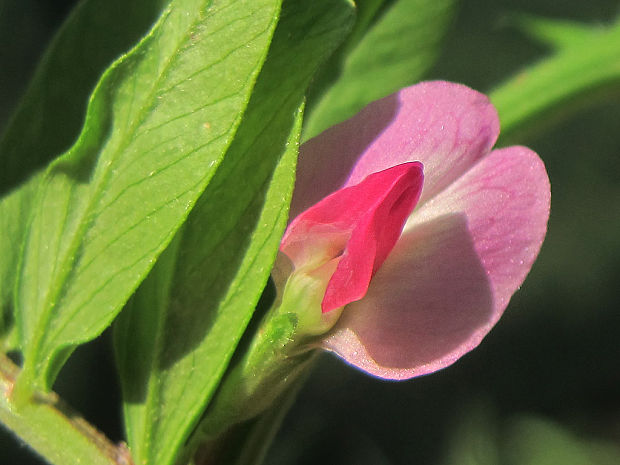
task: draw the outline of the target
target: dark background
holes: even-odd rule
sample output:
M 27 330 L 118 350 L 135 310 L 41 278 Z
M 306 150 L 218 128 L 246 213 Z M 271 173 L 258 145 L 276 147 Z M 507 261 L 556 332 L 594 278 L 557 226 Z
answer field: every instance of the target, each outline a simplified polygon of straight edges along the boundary
M 620 100 L 599 101 L 565 116 L 542 134 L 520 142 L 533 148 L 545 160 L 552 185 L 552 209 L 548 235 L 538 260 L 523 287 L 512 300 L 502 320 L 478 348 L 451 367 L 429 376 L 398 383 L 372 379 L 325 354 L 288 416 L 265 462 L 269 465 L 299 464 L 416 465 L 506 464 L 513 465 L 618 464 L 620 442 L 620 292 L 617 285 L 620 277 Z M 606 25 L 620 12 L 616 1 L 470 0 L 459 3 L 457 14 L 444 43 L 440 59 L 427 77 L 462 82 L 485 93 L 516 72 L 551 52 L 516 29 L 510 19 L 516 12 Z M 72 0 L 0 0 L 0 130 L 13 110 L 45 46 L 72 4 Z M 87 417 L 115 440 L 121 440 L 119 400 L 108 334 L 78 349 L 62 373 L 55 388 Z M 0 465 L 41 463 L 4 430 L 0 429 Z

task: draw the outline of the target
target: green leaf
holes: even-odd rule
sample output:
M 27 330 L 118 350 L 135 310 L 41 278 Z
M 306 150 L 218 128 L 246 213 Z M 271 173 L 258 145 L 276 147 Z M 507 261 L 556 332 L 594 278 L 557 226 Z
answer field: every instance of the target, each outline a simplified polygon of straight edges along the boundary
M 304 140 L 313 137 L 327 128 L 352 116 L 369 103 L 390 94 L 419 80 L 432 64 L 438 51 L 438 45 L 451 16 L 453 0 L 400 0 L 393 3 L 380 19 L 375 22 L 355 47 L 344 58 L 340 76 L 312 107 L 304 128 Z
M 554 465 L 558 464 L 569 465 L 612 465 L 620 463 L 620 447 L 612 441 L 585 439 L 573 434 L 561 425 L 552 422 L 545 419 L 531 416 L 520 416 L 512 420 L 508 430 L 508 437 L 505 441 L 504 456 L 501 462 L 513 465 Z
M 437 462 L 441 465 L 498 465 L 504 463 L 500 459 L 499 427 L 496 413 L 491 404 L 479 399 L 474 402 L 464 402 L 462 407 L 463 411 L 456 415 L 457 419 L 453 419 L 454 425 L 448 430 L 449 436 L 443 449 L 443 458 Z
M 8 350 L 16 348 L 17 341 L 13 341 L 10 333 L 14 327 L 12 302 L 17 268 L 22 250 L 22 239 L 25 233 L 29 214 L 40 177 L 36 177 L 20 189 L 13 192 L 0 200 L 0 255 L 1 259 L 0 264 L 0 341 L 4 341 L 0 345 L 0 349 Z
M 77 136 L 82 125 L 89 95 L 106 67 L 123 52 L 129 49 L 150 27 L 167 0 L 138 0 L 128 3 L 123 0 L 86 0 L 77 6 L 55 37 L 41 61 L 18 109 L 0 139 L 0 193 L 5 193 L 19 184 L 68 147 Z M 21 251 L 32 202 L 39 181 L 38 177 L 29 180 L 26 185 L 0 199 L 0 274 L 0 335 L 14 327 L 12 314 L 13 291 L 19 255 Z M 76 63 L 80 63 L 78 72 L 68 72 Z M 13 343 L 9 344 L 9 337 L 5 348 L 15 348 Z M 109 32 L 113 23 L 113 34 Z
M 556 19 L 538 17 L 527 15 L 520 15 L 516 17 L 516 24 L 529 35 L 541 42 L 549 45 L 555 48 L 561 48 L 573 46 L 580 44 L 583 40 L 587 40 L 595 34 L 605 32 L 605 28 L 601 25 L 590 25 L 582 22 Z
M 120 58 L 104 75 L 91 98 L 84 129 L 76 145 L 48 168 L 38 190 L 33 217 L 28 233 L 17 286 L 16 316 L 24 354 L 24 364 L 18 387 L 48 388 L 73 347 L 97 336 L 108 326 L 172 238 L 215 172 L 236 130 L 270 43 L 279 9 L 279 0 L 174 0 L 149 34 L 128 54 Z
M 582 35 L 580 41 L 565 45 L 552 55 L 524 70 L 491 92 L 490 99 L 497 108 L 502 126 L 501 141 L 504 145 L 544 130 L 550 123 L 584 105 L 589 105 L 601 99 L 617 96 L 620 89 L 620 22 L 604 30 L 593 29 L 588 36 Z
M 451 432 L 445 448 L 445 458 L 439 462 L 443 465 L 495 465 L 499 464 L 516 465 L 612 465 L 620 463 L 620 446 L 598 439 L 578 437 L 563 426 L 542 417 L 527 415 L 521 415 L 500 419 L 490 404 L 477 403 L 465 407 L 465 411 Z
M 185 224 L 176 250 L 169 252 L 172 260 L 176 260 L 173 277 L 169 262 L 158 263 L 118 321 L 115 342 L 124 396 L 124 410 L 129 443 L 136 463 L 170 464 L 182 448 L 212 396 L 249 321 L 269 275 L 287 219 L 288 207 L 293 187 L 301 119 L 300 107 L 305 89 L 318 65 L 346 34 L 353 18 L 349 2 L 328 0 L 301 3 L 294 0 L 285 3 L 268 57 L 241 125 L 224 161 Z M 172 285 L 163 283 L 166 278 L 172 279 Z
M 376 18 L 380 13 L 382 7 L 387 3 L 386 0 L 356 0 L 355 2 L 356 10 L 356 20 L 350 35 L 341 48 L 342 49 L 350 48 L 358 43 Z
M 35 170 L 43 168 L 51 159 L 68 149 L 78 135 L 82 126 L 88 98 L 104 70 L 122 53 L 127 51 L 147 32 L 168 0 L 88 0 L 79 3 L 57 34 L 43 57 L 18 109 L 0 139 L 0 194 L 6 192 L 30 176 Z

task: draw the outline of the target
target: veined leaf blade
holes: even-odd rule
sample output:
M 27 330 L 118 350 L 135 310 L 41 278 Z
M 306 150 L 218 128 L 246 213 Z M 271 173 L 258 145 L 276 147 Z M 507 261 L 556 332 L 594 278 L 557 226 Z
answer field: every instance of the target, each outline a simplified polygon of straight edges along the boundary
M 72 347 L 96 337 L 113 319 L 174 235 L 213 175 L 233 137 L 266 54 L 279 13 L 279 0 L 173 0 L 151 32 L 132 51 L 115 63 L 104 75 L 90 101 L 84 130 L 75 146 L 51 165 L 45 175 L 38 192 L 33 220 L 29 230 L 19 281 L 16 316 L 25 358 L 21 383 L 48 388 Z
M 299 110 L 305 88 L 318 65 L 347 33 L 352 21 L 352 12 L 348 1 L 322 0 L 318 2 L 285 1 L 281 18 L 269 53 L 243 121 L 225 159 L 185 224 L 175 256 L 177 264 L 173 277 L 159 263 L 137 292 L 131 308 L 124 312 L 118 322 L 115 342 L 124 394 L 128 440 L 136 460 L 165 465 L 170 464 L 188 438 L 214 392 L 249 321 L 269 275 L 287 219 L 288 205 L 292 192 L 301 122 Z M 169 275 L 173 282 L 166 306 L 154 299 L 153 293 L 160 292 L 165 284 L 153 284 L 151 280 L 160 280 Z M 133 369 L 135 360 L 150 360 L 150 366 L 137 372 Z M 151 331 L 151 337 L 132 337 Z M 159 324 L 155 325 L 148 318 L 159 318 Z
M 128 3 L 123 0 L 87 0 L 79 3 L 59 30 L 42 58 L 18 108 L 0 137 L 0 192 L 3 196 L 0 201 L 0 308 L 2 312 L 0 319 L 0 333 L 15 332 L 13 313 L 13 290 L 25 234 L 30 218 L 30 212 L 44 165 L 67 148 L 77 136 L 84 119 L 88 98 L 99 78 L 112 61 L 128 49 L 147 32 L 168 0 L 138 0 Z M 18 348 L 14 344 L 7 335 L 6 349 Z M 80 72 L 66 72 L 78 62 Z M 114 32 L 110 33 L 110 23 L 114 23 Z

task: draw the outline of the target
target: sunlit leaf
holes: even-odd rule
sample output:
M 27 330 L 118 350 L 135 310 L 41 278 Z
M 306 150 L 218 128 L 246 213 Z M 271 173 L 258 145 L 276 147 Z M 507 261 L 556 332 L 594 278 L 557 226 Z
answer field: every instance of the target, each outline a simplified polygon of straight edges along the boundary
M 0 200 L 0 255 L 1 259 L 0 264 L 0 350 L 6 351 L 17 348 L 18 344 L 16 329 L 13 317 L 12 305 L 16 271 L 18 267 L 19 259 L 22 249 L 22 241 L 28 222 L 29 214 L 38 182 L 38 176 L 20 189 L 13 192 Z
M 149 28 L 167 0 L 138 0 L 128 3 L 123 0 L 86 0 L 77 6 L 55 37 L 41 61 L 20 105 L 0 139 L 0 195 L 5 194 L 0 201 L 0 310 L 0 337 L 13 326 L 12 305 L 16 271 L 33 200 L 40 177 L 26 179 L 43 169 L 44 164 L 70 146 L 78 134 L 83 121 L 89 95 L 106 67 L 122 53 L 128 50 Z M 75 64 L 79 64 L 79 72 L 68 72 Z M 109 24 L 114 25 L 112 32 Z
M 288 205 L 292 192 L 301 123 L 300 107 L 305 89 L 317 66 L 347 33 L 352 19 L 350 4 L 345 1 L 322 0 L 314 2 L 287 1 L 266 62 L 243 121 L 225 159 L 188 219 L 173 250 L 167 252 L 175 262 L 174 268 L 167 260 L 158 265 L 140 288 L 119 320 L 115 340 L 124 393 L 126 426 L 130 446 L 137 462 L 170 464 L 188 437 L 214 392 L 249 321 L 269 275 L 287 219 Z
M 37 194 L 34 215 L 28 232 L 17 288 L 16 316 L 25 358 L 20 385 L 48 388 L 72 347 L 95 337 L 108 326 L 174 235 L 215 172 L 236 130 L 270 43 L 279 8 L 278 0 L 240 1 L 174 0 L 149 34 L 127 55 L 118 60 L 104 75 L 90 101 L 84 129 L 76 145 L 47 169 Z

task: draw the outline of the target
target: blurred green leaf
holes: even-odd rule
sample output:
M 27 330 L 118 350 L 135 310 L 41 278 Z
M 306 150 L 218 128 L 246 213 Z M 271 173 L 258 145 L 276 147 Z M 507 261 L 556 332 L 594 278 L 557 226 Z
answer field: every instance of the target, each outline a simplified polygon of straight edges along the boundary
M 136 0 L 129 2 L 122 0 L 87 0 L 79 3 L 57 34 L 43 57 L 18 109 L 0 139 L 0 194 L 7 192 L 46 164 L 53 158 L 69 148 L 78 135 L 84 120 L 88 98 L 104 70 L 122 53 L 130 49 L 148 30 L 168 0 Z
M 129 54 L 120 58 L 104 75 L 91 98 L 84 129 L 76 145 L 47 169 L 38 191 L 27 237 L 17 287 L 16 319 L 20 333 L 25 362 L 19 381 L 20 390 L 28 387 L 48 388 L 73 347 L 97 336 L 106 328 L 153 265 L 157 257 L 170 241 L 215 172 L 237 128 L 269 45 L 279 9 L 279 0 L 241 1 L 174 0 L 151 31 Z
M 370 26 L 380 13 L 381 9 L 388 3 L 387 0 L 355 0 L 356 14 L 356 20 L 350 35 L 340 48 L 346 49 L 355 46 L 367 31 Z
M 585 105 L 591 105 L 603 98 L 620 94 L 620 22 L 606 29 L 593 28 L 588 35 L 582 30 L 577 41 L 564 40 L 556 53 L 521 72 L 491 92 L 490 97 L 498 111 L 502 127 L 501 140 L 502 144 L 540 132 L 556 119 Z
M 304 140 L 313 137 L 327 128 L 352 116 L 370 102 L 386 96 L 419 80 L 432 64 L 437 54 L 440 41 L 451 17 L 453 0 L 398 0 L 391 5 L 380 18 L 373 23 L 363 37 L 349 50 L 344 53 L 340 75 L 311 108 L 304 129 Z M 379 5 L 375 5 L 370 11 L 374 12 Z
M 606 28 L 601 25 L 594 26 L 582 22 L 538 17 L 527 15 L 519 15 L 516 19 L 517 25 L 532 37 L 555 48 L 561 48 L 579 45 L 582 41 L 587 40 L 597 34 L 605 32 Z
M 439 463 L 443 465 L 500 465 L 497 420 L 496 415 L 492 408 L 484 402 L 478 401 L 464 407 L 464 411 L 457 423 L 452 429 L 448 445 L 445 449 L 445 455 Z
M 512 421 L 507 434 L 508 438 L 504 445 L 504 455 L 502 463 L 513 465 L 616 465 L 620 462 L 620 448 L 615 444 L 599 440 L 582 439 L 571 433 L 561 426 L 550 421 L 539 418 L 523 416 Z
M 452 432 L 446 454 L 441 465 L 614 465 L 620 463 L 620 447 L 604 440 L 580 438 L 561 425 L 547 419 L 530 415 L 518 415 L 500 422 L 497 413 L 486 404 L 477 403 L 466 408 L 465 413 Z
M 293 185 L 301 121 L 300 107 L 306 87 L 317 67 L 343 38 L 349 29 L 353 16 L 349 2 L 328 0 L 301 3 L 293 0 L 285 3 L 268 57 L 241 125 L 222 165 L 195 207 L 179 235 L 179 244 L 169 252 L 171 263 L 167 260 L 158 265 L 139 289 L 116 325 L 115 343 L 124 396 L 124 410 L 129 443 L 137 463 L 170 464 L 187 439 L 214 392 L 249 321 L 269 275 L 286 222 Z

